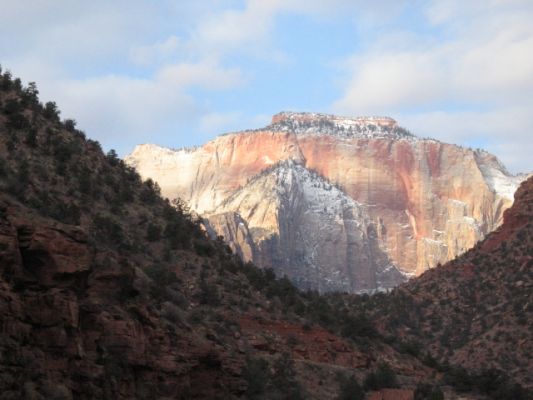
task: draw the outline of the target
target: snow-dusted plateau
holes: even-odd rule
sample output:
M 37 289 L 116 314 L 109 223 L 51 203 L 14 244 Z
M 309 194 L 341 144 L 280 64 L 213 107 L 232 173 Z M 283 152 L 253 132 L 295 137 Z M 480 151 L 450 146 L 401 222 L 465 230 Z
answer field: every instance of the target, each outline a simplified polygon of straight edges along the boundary
M 526 175 L 510 175 L 495 156 L 483 151 L 416 137 L 388 117 L 370 117 L 348 118 L 324 114 L 283 112 L 274 116 L 271 125 L 264 128 L 222 135 L 198 148 L 174 150 L 151 144 L 138 145 L 126 159 L 145 178 L 151 178 L 160 185 L 163 195 L 171 199 L 179 197 L 206 220 L 206 227 L 215 236 L 222 235 L 235 252 L 263 267 L 272 267 L 280 275 L 285 274 L 300 287 L 323 291 L 372 292 L 390 288 L 464 252 L 501 224 L 504 211 L 512 205 L 514 192 Z

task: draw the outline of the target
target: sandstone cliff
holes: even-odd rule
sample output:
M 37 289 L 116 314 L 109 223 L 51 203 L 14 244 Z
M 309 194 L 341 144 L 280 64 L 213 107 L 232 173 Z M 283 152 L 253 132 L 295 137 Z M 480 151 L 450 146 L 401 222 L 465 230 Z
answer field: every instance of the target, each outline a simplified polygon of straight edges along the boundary
M 379 285 L 375 272 L 384 268 L 392 272 L 383 278 L 392 286 L 402 281 L 396 272 L 396 267 L 407 275 L 418 275 L 429 268 L 452 259 L 467 250 L 501 223 L 503 213 L 512 203 L 512 194 L 524 176 L 512 177 L 495 157 L 483 151 L 468 149 L 434 140 L 417 138 L 401 128 L 391 118 L 344 118 L 321 114 L 281 113 L 274 116 L 271 125 L 263 129 L 222 135 L 199 148 L 190 150 L 171 150 L 152 145 L 139 145 L 125 161 L 136 168 L 144 178 L 151 177 L 160 184 L 164 196 L 182 198 L 197 212 L 206 217 L 218 233 L 224 236 L 235 249 L 247 248 L 241 255 L 263 266 L 271 266 L 309 286 L 326 290 L 335 289 L 357 291 L 371 290 L 389 285 Z M 267 196 L 277 196 L 280 179 L 256 178 L 265 170 L 286 160 L 316 174 L 326 184 L 333 185 L 348 203 L 357 204 L 355 216 L 338 217 L 340 208 L 328 210 L 328 205 L 310 207 L 301 215 L 299 203 L 289 202 L 281 211 L 278 200 L 271 199 L 272 207 L 268 209 Z M 332 239 L 339 229 L 345 229 L 347 220 L 355 220 L 367 233 L 358 239 L 359 246 L 375 249 L 380 257 L 370 257 L 368 252 L 347 248 L 347 233 L 342 240 Z M 239 227 L 228 227 L 237 219 L 214 217 L 221 213 L 238 212 L 247 231 L 240 228 L 240 236 L 227 235 Z M 300 246 L 301 255 L 297 258 L 285 244 L 292 240 Z M 310 248 L 303 243 L 310 238 L 315 242 Z M 329 282 L 334 272 L 340 277 L 337 281 Z M 322 230 L 331 234 L 318 234 L 316 221 Z M 350 284 L 345 280 L 346 274 L 352 274 Z
M 378 320 L 382 330 L 387 334 L 398 337 L 427 350 L 439 361 L 462 366 L 451 374 L 450 381 L 463 380 L 467 389 L 481 383 L 487 391 L 494 391 L 494 399 L 520 399 L 520 390 L 508 386 L 498 389 L 503 371 L 528 389 L 533 389 L 533 377 L 531 373 L 533 366 L 533 342 L 531 334 L 533 318 L 533 222 L 533 176 L 522 183 L 516 192 L 514 205 L 505 212 L 503 224 L 483 241 L 464 254 L 443 266 L 433 269 L 397 288 L 387 296 L 377 295 L 363 307 Z M 468 372 L 474 371 L 484 369 L 484 378 L 467 378 Z M 351 304 L 355 310 L 361 304 Z
M 369 291 L 377 287 L 390 288 L 403 281 L 404 277 L 390 262 L 386 254 L 381 250 L 375 225 L 370 219 L 366 209 L 315 173 L 288 159 L 265 170 L 222 202 L 215 210 L 206 215 L 210 225 L 236 247 L 237 253 L 264 266 L 271 266 L 281 275 L 285 274 L 301 288 L 323 291 Z M 237 224 L 231 231 L 238 231 L 251 240 L 243 241 L 227 229 Z M 226 215 L 236 214 L 240 219 L 219 218 L 221 214 Z M 252 248 L 252 253 L 242 248 L 241 243 Z

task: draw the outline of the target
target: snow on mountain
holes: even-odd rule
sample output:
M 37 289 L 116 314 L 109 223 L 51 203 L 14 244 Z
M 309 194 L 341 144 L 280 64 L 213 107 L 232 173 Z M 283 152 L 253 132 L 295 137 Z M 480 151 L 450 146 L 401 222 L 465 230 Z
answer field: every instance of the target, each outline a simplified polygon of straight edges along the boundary
M 508 200 L 513 201 L 515 192 L 522 182 L 528 178 L 531 174 L 525 174 L 511 175 L 501 163 L 493 156 L 491 154 L 481 150 L 476 151 L 476 153 L 479 168 L 491 190 L 503 198 Z
M 258 251 L 263 255 L 254 261 L 270 266 L 271 261 L 278 273 L 287 275 L 301 287 L 327 291 L 370 292 L 389 289 L 406 280 L 405 275 L 400 272 L 380 249 L 375 224 L 369 217 L 365 207 L 344 194 L 341 190 L 316 173 L 291 160 L 284 160 L 261 172 L 206 216 L 209 221 L 220 220 L 217 216 L 235 213 L 245 222 L 252 242 L 256 243 Z M 230 245 L 241 254 L 239 243 L 230 239 Z M 216 231 L 221 231 L 221 226 L 211 223 Z
M 404 275 L 416 276 L 440 263 L 453 259 L 473 246 L 501 224 L 504 211 L 512 205 L 514 189 L 527 175 L 511 176 L 492 154 L 430 139 L 418 138 L 401 129 L 393 119 L 385 117 L 339 117 L 327 114 L 283 112 L 274 116 L 271 125 L 265 128 L 222 135 L 195 149 L 171 150 L 152 145 L 139 145 L 125 161 L 137 168 L 143 178 L 152 178 L 161 186 L 163 195 L 171 198 L 180 197 L 189 204 L 192 210 L 209 219 L 214 233 L 225 236 L 242 257 L 265 267 L 273 267 L 280 274 L 287 274 L 301 286 L 330 290 L 370 291 L 396 284 L 400 279 L 387 280 L 389 266 L 399 269 Z
M 398 126 L 397 122 L 393 119 L 388 117 L 342 117 L 328 114 L 316 113 L 306 113 L 282 112 L 273 116 L 271 124 L 264 129 L 269 129 L 294 132 L 300 134 L 325 135 L 333 135 L 344 138 L 351 138 L 355 137 L 364 138 L 415 138 L 412 134 L 406 130 Z

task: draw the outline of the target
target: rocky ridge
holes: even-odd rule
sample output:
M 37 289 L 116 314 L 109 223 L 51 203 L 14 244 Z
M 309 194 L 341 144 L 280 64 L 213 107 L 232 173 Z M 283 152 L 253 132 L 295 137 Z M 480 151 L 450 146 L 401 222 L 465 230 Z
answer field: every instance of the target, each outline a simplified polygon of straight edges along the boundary
M 318 290 L 322 292 L 337 290 L 349 292 L 362 292 L 389 289 L 406 280 L 405 276 L 393 266 L 388 258 L 380 249 L 378 235 L 365 208 L 346 195 L 339 189 L 314 172 L 291 160 L 287 160 L 276 164 L 256 175 L 245 187 L 237 191 L 225 200 L 213 211 L 204 215 L 212 229 L 226 238 L 237 253 L 246 259 L 253 260 L 262 265 L 271 265 L 280 276 L 286 275 L 300 288 Z M 234 234 L 237 230 L 246 240 L 242 240 Z M 226 216 L 234 214 L 238 217 L 229 220 Z
M 313 113 L 280 112 L 272 117 L 272 123 L 265 128 L 269 130 L 294 132 L 299 134 L 320 135 L 333 135 L 344 138 L 382 138 L 386 137 L 403 138 L 415 138 L 412 134 L 399 126 L 395 120 L 389 117 L 343 117 L 329 114 Z
M 511 176 L 496 158 L 489 153 L 416 137 L 399 127 L 393 119 L 383 117 L 363 118 L 347 118 L 321 114 L 284 112 L 274 116 L 272 124 L 262 129 L 222 135 L 201 147 L 190 150 L 172 150 L 153 145 L 140 145 L 125 159 L 128 164 L 136 167 L 142 176 L 159 182 L 164 196 L 182 198 L 194 211 L 207 218 L 216 233 L 226 237 L 233 249 L 248 248 L 240 254 L 263 267 L 271 267 L 298 280 L 293 271 L 299 270 L 302 287 L 359 292 L 380 290 L 380 285 L 374 276 L 391 265 L 390 274 L 382 278 L 393 286 L 404 280 L 394 271 L 398 270 L 407 276 L 415 276 L 464 252 L 501 224 L 503 212 L 513 203 L 512 194 L 525 175 Z M 330 236 L 311 231 L 308 235 L 321 238 L 317 245 L 306 248 L 298 260 L 280 245 L 299 235 L 298 226 L 309 220 L 310 225 L 321 218 L 319 208 L 311 209 L 294 224 L 286 217 L 298 214 L 297 208 L 286 213 L 270 210 L 269 238 L 255 234 L 263 227 L 256 217 L 248 221 L 253 211 L 261 207 L 262 197 L 253 195 L 257 189 L 254 178 L 278 163 L 288 160 L 316 174 L 361 207 L 359 224 L 369 229 L 358 245 L 368 248 L 378 243 L 380 257 L 371 258 L 373 272 L 369 273 L 364 260 L 368 259 L 366 251 L 361 252 L 362 262 L 353 264 L 354 258 L 345 257 L 346 239 L 331 243 L 327 241 L 345 226 L 342 218 L 338 219 L 334 210 L 322 221 L 321 232 L 330 231 Z M 343 254 L 344 264 L 335 266 L 335 271 L 325 262 L 308 263 L 309 258 L 329 260 L 332 254 Z M 233 225 L 237 219 L 249 228 L 234 236 L 227 236 L 238 228 Z M 246 205 L 232 201 L 233 210 L 225 206 L 236 194 L 247 199 Z M 338 284 L 325 281 L 333 273 L 340 274 Z M 261 193 L 276 192 L 276 186 L 261 188 Z M 353 277 L 348 286 L 344 277 L 348 274 Z M 270 179 L 270 185 L 280 184 L 280 180 Z M 236 212 L 239 216 L 228 216 L 228 212 Z M 291 260 L 292 270 L 287 266 L 286 260 Z M 226 217 L 219 216 L 222 210 Z

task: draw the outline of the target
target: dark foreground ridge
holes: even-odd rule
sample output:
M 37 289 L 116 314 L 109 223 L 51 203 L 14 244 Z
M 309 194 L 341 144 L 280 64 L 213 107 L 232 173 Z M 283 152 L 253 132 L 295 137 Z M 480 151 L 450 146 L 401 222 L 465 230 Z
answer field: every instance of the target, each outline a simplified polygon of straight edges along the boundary
M 40 104 L 35 84 L 24 87 L 7 72 L 0 73 L 0 333 L 0 399 L 217 399 L 245 398 L 252 399 L 361 399 L 367 396 L 390 399 L 456 398 L 458 383 L 446 379 L 453 367 L 434 366 L 419 354 L 415 354 L 397 337 L 392 339 L 379 332 L 369 316 L 377 308 L 364 306 L 369 299 L 336 294 L 325 297 L 312 292 L 301 293 L 286 279 L 276 279 L 272 271 L 245 264 L 221 242 L 208 239 L 201 226 L 188 212 L 183 202 L 161 199 L 157 185 L 150 180 L 142 182 L 135 170 L 125 165 L 112 150 L 104 155 L 98 143 L 85 137 L 73 120 L 61 120 L 55 103 Z M 483 398 L 494 393 L 483 393 L 478 384 L 465 398 Z M 513 399 L 527 398 L 527 393 L 518 386 L 509 386 L 512 390 Z M 394 320 L 384 316 L 377 327 Z M 500 389 L 510 381 L 502 374 Z

